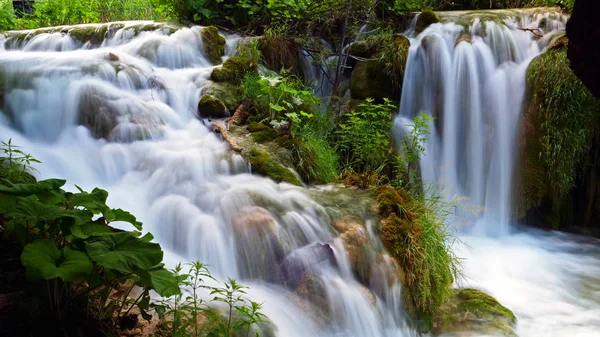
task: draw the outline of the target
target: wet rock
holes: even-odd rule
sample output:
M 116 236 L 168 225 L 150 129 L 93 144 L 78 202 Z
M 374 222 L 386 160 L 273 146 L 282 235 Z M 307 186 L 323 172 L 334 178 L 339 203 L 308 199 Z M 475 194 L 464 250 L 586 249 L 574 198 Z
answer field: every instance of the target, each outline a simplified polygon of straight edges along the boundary
M 219 33 L 218 29 L 213 26 L 209 26 L 202 29 L 200 33 L 203 46 L 204 52 L 212 63 L 219 64 L 221 63 L 221 59 L 224 55 L 224 49 L 226 41 Z
M 229 111 L 235 111 L 239 104 L 242 100 L 242 88 L 238 85 L 232 83 L 228 83 L 224 82 L 220 83 L 209 81 L 208 82 L 202 91 L 202 95 L 210 95 L 217 98 L 223 102 L 226 106 Z
M 219 99 L 213 96 L 209 95 L 203 95 L 200 100 L 198 104 L 198 111 L 200 118 L 205 118 L 214 119 L 225 118 L 229 116 L 227 108 L 223 102 Z
M 289 288 L 294 289 L 299 286 L 306 273 L 310 271 L 321 263 L 335 263 L 335 254 L 332 248 L 327 244 L 316 243 L 295 250 L 286 256 L 280 266 L 281 274 L 285 283 Z
M 266 176 L 277 182 L 286 182 L 298 186 L 302 186 L 301 182 L 298 179 L 289 169 L 277 163 L 269 153 L 257 147 L 255 147 L 242 154 L 250 164 L 253 172 L 262 175 Z
M 284 257 L 284 251 L 279 241 L 277 229 L 277 224 L 272 214 L 267 210 L 261 207 L 252 206 L 240 209 L 234 217 L 232 222 L 234 229 L 236 241 L 236 248 L 239 259 L 244 260 L 241 264 L 241 271 L 244 277 L 263 279 L 273 282 L 277 282 L 281 280 L 279 266 Z
M 241 83 L 244 77 L 248 73 L 257 73 L 257 64 L 253 61 L 247 58 L 235 56 L 232 56 L 226 60 L 222 67 L 214 69 L 211 74 L 211 80 L 215 82 L 220 82 Z
M 434 12 L 430 10 L 426 10 L 421 13 L 417 18 L 415 29 L 415 33 L 419 34 L 432 24 L 440 22 L 440 19 L 438 15 Z
M 341 233 L 340 237 L 348 254 L 348 257 L 353 271 L 359 280 L 363 283 L 368 284 L 370 272 L 370 268 L 371 256 L 369 248 L 369 241 L 367 232 L 360 220 L 352 217 L 344 216 L 333 221 L 333 226 L 337 231 Z
M 465 42 L 471 44 L 473 43 L 471 36 L 467 34 L 460 34 L 455 43 L 456 47 L 457 46 L 462 42 Z
M 454 294 L 450 301 L 439 308 L 435 316 L 434 323 L 432 331 L 434 335 L 449 334 L 461 335 L 460 333 L 478 334 L 508 336 L 516 336 L 514 329 L 516 322 L 516 318 L 512 311 L 502 305 L 494 298 L 479 290 L 467 288 L 455 290 Z
M 111 52 L 107 55 L 107 59 L 110 61 L 115 62 L 120 61 L 120 60 L 119 56 Z

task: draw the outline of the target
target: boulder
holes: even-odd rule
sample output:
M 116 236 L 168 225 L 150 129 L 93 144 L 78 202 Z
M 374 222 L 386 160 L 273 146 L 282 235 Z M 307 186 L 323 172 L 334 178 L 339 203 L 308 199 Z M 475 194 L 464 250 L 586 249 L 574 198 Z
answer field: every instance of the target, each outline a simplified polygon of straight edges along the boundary
M 287 287 L 295 290 L 302 283 L 302 279 L 306 276 L 306 273 L 312 271 L 315 266 L 321 263 L 330 263 L 335 264 L 335 254 L 332 248 L 327 244 L 316 243 L 314 244 L 302 247 L 295 250 L 286 256 L 280 266 L 281 274 Z
M 223 102 L 229 111 L 235 111 L 242 99 L 243 94 L 240 86 L 232 83 L 228 83 L 224 82 L 219 83 L 211 81 L 207 81 L 206 86 L 202 90 L 202 95 L 209 95 L 219 99 Z
M 219 33 L 218 29 L 213 26 L 209 26 L 203 28 L 200 32 L 201 36 L 201 40 L 203 44 L 203 50 L 206 55 L 212 63 L 216 64 L 220 64 L 221 60 L 224 55 L 226 41 Z
M 277 163 L 269 153 L 257 147 L 255 147 L 242 154 L 251 165 L 251 170 L 255 173 L 266 176 L 277 182 L 286 182 L 298 186 L 302 186 L 301 182 L 298 179 L 289 169 Z
M 417 18 L 417 19 L 415 27 L 415 33 L 419 34 L 432 24 L 440 22 L 440 19 L 438 15 L 434 12 L 430 10 L 428 10 L 421 12 Z
M 200 118 L 208 118 L 212 119 L 225 118 L 229 116 L 229 114 L 226 105 L 219 99 L 211 95 L 203 95 L 200 100 L 198 104 L 198 111 Z
M 257 64 L 253 61 L 247 58 L 235 56 L 232 56 L 226 60 L 222 67 L 214 69 L 211 74 L 211 80 L 215 82 L 227 82 L 239 84 L 247 73 L 257 73 Z
M 383 71 L 383 67 L 375 60 L 365 61 L 357 62 L 351 75 L 350 86 L 351 95 L 353 99 L 363 99 L 372 98 L 379 101 L 383 100 L 385 98 L 394 99 L 394 93 L 393 86 L 390 84 L 391 80 L 389 80 Z
M 344 232 L 340 236 L 341 239 L 348 254 L 349 261 L 353 271 L 357 278 L 364 284 L 368 284 L 370 273 L 370 265 L 371 259 L 369 247 L 369 241 L 366 229 L 364 227 L 360 222 L 352 222 L 347 224 Z
M 432 332 L 435 335 L 447 334 L 460 335 L 460 333 L 507 336 L 508 337 L 516 336 L 514 329 L 516 322 L 516 318 L 512 311 L 502 305 L 494 298 L 479 290 L 468 288 L 455 290 L 452 298 L 445 304 L 440 307 L 435 316 Z

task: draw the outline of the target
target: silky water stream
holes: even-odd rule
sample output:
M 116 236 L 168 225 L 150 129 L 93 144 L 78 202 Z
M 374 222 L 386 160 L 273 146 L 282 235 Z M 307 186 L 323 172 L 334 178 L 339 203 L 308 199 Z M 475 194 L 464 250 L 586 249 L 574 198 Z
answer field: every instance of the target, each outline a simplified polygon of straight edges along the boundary
M 109 24 L 102 42 L 82 44 L 61 29 L 33 35 L 8 37 L 0 42 L 0 69 L 4 83 L 0 133 L 3 140 L 10 138 L 44 163 L 38 167 L 40 178 L 59 177 L 88 190 L 96 186 L 109 190 L 109 204 L 134 212 L 165 250 L 168 263 L 199 260 L 212 266 L 211 271 L 219 278 L 233 277 L 250 286 L 249 297 L 264 304 L 264 313 L 272 320 L 276 336 L 407 336 L 415 334 L 405 326 L 401 304 L 401 288 L 386 255 L 376 252 L 380 244 L 370 230 L 354 229 L 369 242 L 367 254 L 373 263 L 369 274 L 359 281 L 352 271 L 350 257 L 325 208 L 311 198 L 305 189 L 251 175 L 249 166 L 195 116 L 196 106 L 213 67 L 203 52 L 199 26 L 174 30 L 167 26 L 143 21 Z M 453 46 L 462 26 L 452 23 L 434 25 L 413 40 L 396 131 L 420 110 L 445 118 L 434 129 L 422 167 L 424 178 L 431 183 L 444 181 L 445 191 L 467 196 L 472 203 L 486 206 L 484 214 L 471 220 L 476 225 L 461 229 L 463 245 L 456 247 L 465 264 L 465 284 L 486 290 L 515 312 L 519 319 L 517 330 L 520 336 L 599 336 L 600 326 L 600 252 L 596 245 L 562 234 L 523 233 L 511 234 L 508 218 L 510 198 L 505 187 L 510 184 L 515 124 L 518 119 L 527 63 L 542 50 L 544 43 L 506 24 L 483 24 L 476 19 L 469 26 L 474 44 Z M 307 269 L 316 283 L 305 286 L 316 294 L 300 293 L 277 273 L 279 263 L 292 260 L 301 273 Z M 227 36 L 227 51 L 231 55 L 237 36 Z M 548 27 L 564 27 L 564 17 L 557 17 Z M 522 24 L 533 25 L 542 18 L 525 16 Z M 327 243 L 332 247 L 334 258 L 322 258 L 332 252 L 320 245 Z M 254 228 L 256 216 L 269 226 Z

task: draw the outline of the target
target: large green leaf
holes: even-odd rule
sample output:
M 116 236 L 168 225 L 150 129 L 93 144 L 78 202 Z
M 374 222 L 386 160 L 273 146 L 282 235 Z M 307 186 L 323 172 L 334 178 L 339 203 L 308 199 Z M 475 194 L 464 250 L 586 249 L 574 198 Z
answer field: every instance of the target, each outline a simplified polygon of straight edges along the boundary
M 136 217 L 130 213 L 121 209 L 111 209 L 104 213 L 105 217 L 108 222 L 126 222 L 131 224 L 138 230 L 142 230 L 142 223 L 137 221 Z
M 173 296 L 181 293 L 178 281 L 174 274 L 169 271 L 163 267 L 156 267 L 151 270 L 139 270 L 135 273 L 140 277 L 140 280 L 145 287 L 149 287 L 155 290 L 160 296 L 167 297 Z
M 49 179 L 47 180 L 39 181 L 35 183 L 29 184 L 14 184 L 7 180 L 4 180 L 6 186 L 0 184 L 0 193 L 2 194 L 18 196 L 29 196 L 35 194 L 43 193 L 51 191 L 56 190 L 63 186 L 66 182 L 65 180 L 55 179 Z
M 32 195 L 27 197 L 21 197 L 17 198 L 15 206 L 8 214 L 9 217 L 24 219 L 30 221 L 52 221 L 65 216 L 71 216 L 72 214 L 62 209 L 56 205 L 47 205 L 38 201 L 36 196 Z
M 106 225 L 99 224 L 95 223 L 87 223 L 82 225 L 74 225 L 70 227 L 71 234 L 76 237 L 83 239 L 87 239 L 91 237 L 99 237 L 111 235 L 115 232 L 115 229 Z
M 86 192 L 82 190 L 77 186 L 81 193 L 76 193 L 71 195 L 69 199 L 71 207 L 83 207 L 91 211 L 96 214 L 108 212 L 109 208 L 106 204 L 106 201 L 108 196 L 108 192 L 102 189 L 96 188 L 90 193 Z
M 35 280 L 51 280 L 56 278 L 60 278 L 67 282 L 85 278 L 91 271 L 93 267 L 89 259 L 85 253 L 67 247 L 61 250 L 57 247 L 55 242 L 51 240 L 38 240 L 33 243 L 26 245 L 21 256 L 21 260 L 26 269 L 29 278 Z
M 163 257 L 163 253 L 159 244 L 141 240 L 129 232 L 120 232 L 104 237 L 98 241 L 88 244 L 86 249 L 90 257 L 99 265 L 106 268 L 116 270 L 127 273 L 133 273 L 140 269 L 150 269 L 161 262 Z

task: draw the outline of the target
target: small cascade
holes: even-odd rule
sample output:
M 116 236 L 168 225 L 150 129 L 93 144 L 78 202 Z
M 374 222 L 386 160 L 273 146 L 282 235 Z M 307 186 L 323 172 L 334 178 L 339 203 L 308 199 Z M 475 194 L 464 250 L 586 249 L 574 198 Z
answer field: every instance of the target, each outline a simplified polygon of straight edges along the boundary
M 429 139 L 421 166 L 424 181 L 437 187 L 449 200 L 458 195 L 468 206 L 459 204 L 459 208 L 483 208 L 483 214 L 471 214 L 459 210 L 474 226 L 469 230 L 473 233 L 494 236 L 509 234 L 509 222 L 511 215 L 511 189 L 515 151 L 515 139 L 525 91 L 525 75 L 529 62 L 543 50 L 552 36 L 565 28 L 566 16 L 555 12 L 534 13 L 530 12 L 498 11 L 492 19 L 484 20 L 474 12 L 448 13 L 441 17 L 446 23 L 433 24 L 420 34 L 412 38 L 405 75 L 399 116 L 395 121 L 395 131 L 398 137 L 403 135 L 407 119 L 411 119 L 423 112 L 434 117 L 435 121 L 431 123 Z
M 59 177 L 67 179 L 70 189 L 76 184 L 89 191 L 97 186 L 110 192 L 108 203 L 134 212 L 163 247 L 167 264 L 199 260 L 211 266 L 211 272 L 219 279 L 230 277 L 250 286 L 249 297 L 264 304 L 264 312 L 273 322 L 273 333 L 278 336 L 409 336 L 403 317 L 398 271 L 374 234 L 358 224 L 341 236 L 331 225 L 332 219 L 323 207 L 310 198 L 306 190 L 253 175 L 240 155 L 231 153 L 227 145 L 196 118 L 197 104 L 203 92 L 212 82 L 208 80 L 214 65 L 209 60 L 200 35 L 203 27 L 183 28 L 149 22 L 126 22 L 101 25 L 87 25 L 5 33 L 0 40 L 0 83 L 3 89 L 0 116 L 0 134 L 5 141 L 9 138 L 44 163 L 39 166 L 39 178 Z M 359 252 L 373 260 L 373 268 L 358 279 L 351 261 L 352 251 L 348 251 L 343 238 L 356 234 L 366 244 Z M 235 54 L 238 36 L 226 36 L 225 57 Z

